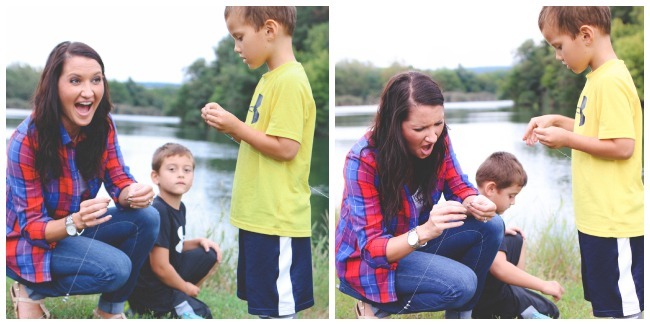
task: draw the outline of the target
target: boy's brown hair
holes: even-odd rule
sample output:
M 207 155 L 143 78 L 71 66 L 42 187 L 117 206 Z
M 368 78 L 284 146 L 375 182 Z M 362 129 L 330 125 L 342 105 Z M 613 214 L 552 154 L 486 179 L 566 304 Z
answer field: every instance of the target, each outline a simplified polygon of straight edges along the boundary
M 178 155 L 179 156 L 188 156 L 192 161 L 192 168 L 196 167 L 195 166 L 194 158 L 190 150 L 184 146 L 177 143 L 166 143 L 155 151 L 153 155 L 152 162 L 152 170 L 159 172 L 161 166 L 165 158 Z
M 254 27 L 256 31 L 259 31 L 264 25 L 267 20 L 271 19 L 276 21 L 283 26 L 284 26 L 288 35 L 292 37 L 296 23 L 296 7 L 292 6 L 239 6 L 235 7 L 231 6 L 227 6 L 224 13 L 225 19 L 226 19 L 232 14 L 236 12 L 242 15 L 244 21 Z
M 506 152 L 494 152 L 480 165 L 476 173 L 476 181 L 478 186 L 482 186 L 486 182 L 494 182 L 499 190 L 510 187 L 515 184 L 524 187 L 527 182 L 527 175 L 522 165 L 513 154 Z
M 579 35 L 581 26 L 586 25 L 592 26 L 597 28 L 606 35 L 610 35 L 611 29 L 611 12 L 609 7 L 583 6 L 544 6 L 540 13 L 538 20 L 538 25 L 541 32 L 546 27 L 557 28 L 560 33 L 569 35 L 574 39 Z

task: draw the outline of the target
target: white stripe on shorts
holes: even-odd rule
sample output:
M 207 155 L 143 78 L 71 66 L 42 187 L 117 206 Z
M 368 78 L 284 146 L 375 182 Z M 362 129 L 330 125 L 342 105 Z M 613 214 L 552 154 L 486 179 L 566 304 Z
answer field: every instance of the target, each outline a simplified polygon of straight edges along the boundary
M 293 295 L 293 291 L 290 273 L 292 262 L 292 243 L 290 237 L 279 237 L 280 243 L 280 251 L 278 263 L 279 269 L 279 275 L 276 284 L 279 298 L 278 305 L 278 313 L 280 316 L 294 314 L 296 313 L 295 308 L 295 301 Z
M 621 294 L 623 315 L 627 316 L 639 313 L 641 312 L 635 286 L 633 279 L 631 270 L 632 262 L 632 255 L 630 243 L 630 238 L 617 238 L 618 252 L 618 265 L 620 277 L 619 276 L 618 284 L 619 290 Z

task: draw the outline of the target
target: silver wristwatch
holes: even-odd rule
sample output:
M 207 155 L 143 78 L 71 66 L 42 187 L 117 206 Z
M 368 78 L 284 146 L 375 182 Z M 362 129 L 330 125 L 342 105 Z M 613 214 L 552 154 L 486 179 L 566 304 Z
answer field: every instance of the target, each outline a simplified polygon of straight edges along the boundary
M 407 242 L 412 248 L 417 249 L 426 246 L 427 242 L 421 245 L 419 237 L 416 231 L 416 227 L 415 227 L 410 230 L 409 231 L 407 235 Z
M 78 236 L 82 234 L 83 233 L 85 229 L 82 229 L 81 232 L 78 232 L 76 227 L 74 223 L 72 214 L 71 214 L 66 217 L 65 223 L 66 231 L 69 236 Z

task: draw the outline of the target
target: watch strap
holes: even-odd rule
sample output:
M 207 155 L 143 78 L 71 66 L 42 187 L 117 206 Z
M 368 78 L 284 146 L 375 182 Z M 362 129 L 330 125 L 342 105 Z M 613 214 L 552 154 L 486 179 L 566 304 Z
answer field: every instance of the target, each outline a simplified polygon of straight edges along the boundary
M 80 231 L 77 230 L 76 225 L 74 222 L 73 218 L 73 214 L 71 212 L 66 218 L 66 223 L 65 221 L 66 228 L 70 225 L 72 225 L 74 228 L 76 232 L 76 235 L 73 236 L 80 236 L 85 230 L 85 228 Z

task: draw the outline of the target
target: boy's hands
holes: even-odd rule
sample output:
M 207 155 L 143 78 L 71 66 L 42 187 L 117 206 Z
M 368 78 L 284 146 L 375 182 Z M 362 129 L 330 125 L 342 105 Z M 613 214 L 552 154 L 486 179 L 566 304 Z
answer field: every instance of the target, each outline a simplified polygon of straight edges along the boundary
M 571 136 L 570 132 L 561 128 L 552 126 L 545 128 L 536 128 L 533 132 L 535 138 L 542 144 L 550 148 L 555 149 L 563 147 L 569 147 L 567 143 Z
M 552 148 L 567 147 L 569 139 L 573 130 L 574 119 L 560 115 L 552 114 L 532 118 L 528 124 L 524 134 L 523 139 L 527 145 L 531 146 L 538 142 L 543 144 Z
M 221 263 L 222 257 L 222 253 L 220 248 L 218 244 L 208 239 L 204 238 L 200 238 L 199 241 L 199 245 L 204 248 L 205 251 L 208 252 L 210 248 L 214 249 L 217 254 L 217 263 Z
M 522 237 L 522 239 L 526 240 L 524 239 L 526 238 L 523 232 L 519 227 L 515 226 L 512 226 L 505 229 L 505 234 L 508 235 L 517 235 L 518 232 Z
M 554 281 L 545 281 L 544 287 L 542 291 L 540 291 L 544 294 L 551 295 L 554 299 L 555 301 L 559 301 L 564 293 L 564 289 L 558 282 Z
M 200 291 L 200 288 L 192 283 L 186 281 L 185 284 L 184 293 L 188 295 L 193 297 L 197 297 Z
M 208 125 L 216 129 L 220 132 L 233 135 L 243 122 L 241 121 L 231 113 L 222 108 L 218 103 L 207 103 L 201 110 L 201 116 Z
M 549 127 L 553 125 L 553 118 L 549 115 L 543 115 L 545 116 L 540 116 L 532 118 L 528 124 L 524 134 L 523 139 L 527 145 L 531 146 L 538 142 L 538 139 L 535 130 L 539 128 L 545 128 Z

